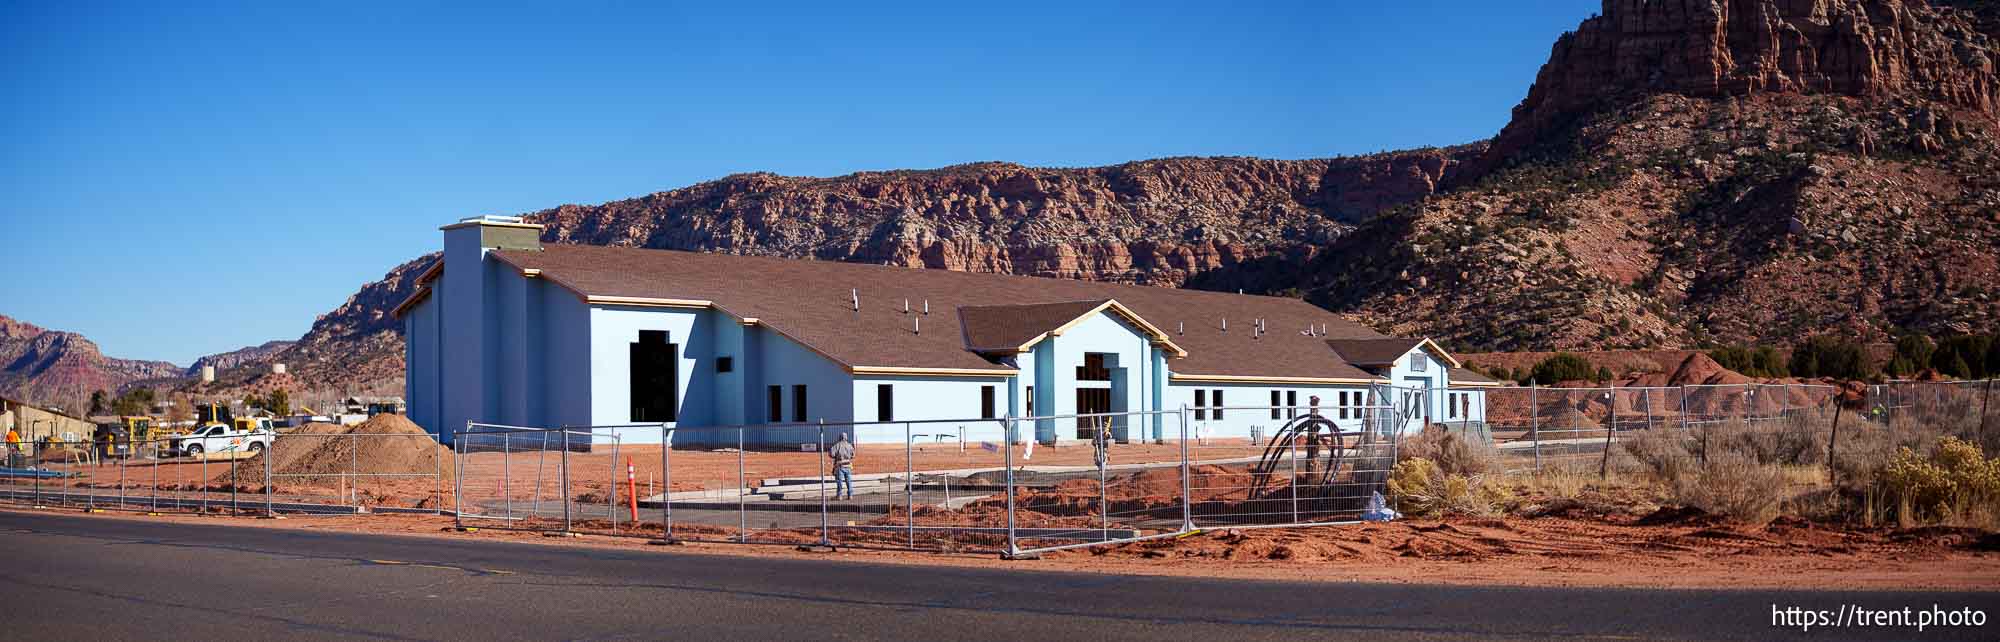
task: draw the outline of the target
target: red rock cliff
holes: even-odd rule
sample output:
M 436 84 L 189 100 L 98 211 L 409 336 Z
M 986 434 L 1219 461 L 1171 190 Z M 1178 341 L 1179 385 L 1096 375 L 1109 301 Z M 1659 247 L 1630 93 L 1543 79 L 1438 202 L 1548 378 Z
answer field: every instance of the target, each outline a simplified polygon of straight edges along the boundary
M 1529 92 L 1489 150 L 1461 175 L 1475 179 L 1579 114 L 1639 94 L 1676 93 L 1699 97 L 1779 93 L 1918 98 L 1954 106 L 1992 118 L 2000 112 L 2000 80 L 1996 79 L 1997 54 L 1992 36 L 1980 32 L 1973 14 L 1919 0 L 1603 0 L 1603 12 L 1558 39 Z

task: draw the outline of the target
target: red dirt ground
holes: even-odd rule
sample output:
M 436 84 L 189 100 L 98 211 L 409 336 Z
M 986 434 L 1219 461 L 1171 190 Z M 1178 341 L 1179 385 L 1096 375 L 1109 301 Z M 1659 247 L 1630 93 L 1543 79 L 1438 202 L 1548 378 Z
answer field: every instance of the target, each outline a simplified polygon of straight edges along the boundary
M 1649 523 L 1612 523 L 1586 518 L 1557 517 L 1408 522 L 1295 529 L 1212 531 L 1181 539 L 1054 554 L 1040 560 L 1004 561 L 993 556 L 843 549 L 834 553 L 807 553 L 785 546 L 697 543 L 674 547 L 648 547 L 642 539 L 605 537 L 551 538 L 524 531 L 453 532 L 450 517 L 389 515 L 292 518 L 278 521 L 192 516 L 145 517 L 105 513 L 94 518 L 228 524 L 234 526 L 481 539 L 678 554 L 715 554 L 824 558 L 881 563 L 1317 581 L 1484 585 L 1721 588 L 1992 590 L 2000 583 L 2000 558 L 1993 535 L 1946 528 L 1849 530 L 1780 521 L 1763 528 L 1734 527 L 1699 516 L 1666 514 Z

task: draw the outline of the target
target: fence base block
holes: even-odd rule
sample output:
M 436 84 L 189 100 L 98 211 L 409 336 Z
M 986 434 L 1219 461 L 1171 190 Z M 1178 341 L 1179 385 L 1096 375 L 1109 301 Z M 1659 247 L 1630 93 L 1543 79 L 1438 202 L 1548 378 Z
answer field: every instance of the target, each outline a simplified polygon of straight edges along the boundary
M 580 533 L 565 531 L 558 531 L 556 532 L 552 532 L 542 533 L 546 537 L 555 537 L 572 538 L 581 537 Z
M 681 540 L 667 539 L 654 539 L 646 541 L 646 545 L 661 546 L 682 546 L 685 544 Z

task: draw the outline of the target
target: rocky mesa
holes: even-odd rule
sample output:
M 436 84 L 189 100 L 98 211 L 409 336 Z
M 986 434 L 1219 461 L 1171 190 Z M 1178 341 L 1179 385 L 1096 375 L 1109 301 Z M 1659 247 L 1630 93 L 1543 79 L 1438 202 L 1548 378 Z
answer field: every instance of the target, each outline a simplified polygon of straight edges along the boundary
M 1992 331 L 2000 316 L 2000 87 L 1995 2 L 1976 0 L 1605 0 L 1601 11 L 1559 38 L 1508 123 L 1493 140 L 1466 145 L 1335 159 L 1171 158 L 1092 168 L 1037 168 L 993 161 L 930 170 L 865 172 L 829 178 L 744 174 L 602 205 L 567 205 L 530 214 L 551 241 L 782 256 L 1270 293 L 1293 293 L 1391 332 L 1432 336 L 1463 350 L 1672 349 L 1735 341 L 1788 342 L 1829 330 L 1876 340 L 1906 329 L 1934 333 Z M 390 313 L 431 258 L 402 264 L 319 320 L 299 342 L 265 359 L 288 362 L 303 386 L 394 388 L 401 371 L 401 339 Z

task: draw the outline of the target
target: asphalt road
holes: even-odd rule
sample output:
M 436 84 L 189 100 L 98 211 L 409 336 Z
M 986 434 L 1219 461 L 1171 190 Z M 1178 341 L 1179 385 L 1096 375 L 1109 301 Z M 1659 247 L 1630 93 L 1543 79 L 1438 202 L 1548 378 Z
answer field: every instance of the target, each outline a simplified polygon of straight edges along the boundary
M 1872 608 L 1971 607 L 2000 618 L 2000 593 L 1624 590 L 1300 583 L 1124 576 L 1032 571 L 1041 562 L 1020 562 L 1022 570 L 878 565 L 832 559 L 761 558 L 694 553 L 685 549 L 603 550 L 489 541 L 362 535 L 108 519 L 67 514 L 0 511 L 0 629 L 6 639 L 669 639 L 1072 639 L 1215 640 L 1354 638 L 1377 640 L 1457 638 L 1775 639 L 1994 639 L 2000 622 L 1960 629 L 1784 629 L 1771 626 L 1773 604 L 1830 610 L 1852 603 Z

